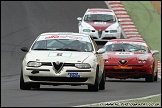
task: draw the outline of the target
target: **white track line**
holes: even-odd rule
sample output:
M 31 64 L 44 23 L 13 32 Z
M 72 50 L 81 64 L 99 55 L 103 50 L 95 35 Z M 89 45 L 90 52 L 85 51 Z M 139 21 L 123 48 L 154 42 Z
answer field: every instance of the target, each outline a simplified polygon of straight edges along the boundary
M 147 99 L 157 96 L 161 96 L 161 94 L 155 94 L 157 95 L 152 95 L 144 97 L 138 98 L 129 99 L 121 100 L 114 101 L 104 102 L 96 103 L 83 105 L 73 106 L 71 107 L 84 107 L 94 105 L 102 105 L 100 106 L 105 105 L 108 103 L 116 103 L 128 101 L 134 100 L 138 100 Z

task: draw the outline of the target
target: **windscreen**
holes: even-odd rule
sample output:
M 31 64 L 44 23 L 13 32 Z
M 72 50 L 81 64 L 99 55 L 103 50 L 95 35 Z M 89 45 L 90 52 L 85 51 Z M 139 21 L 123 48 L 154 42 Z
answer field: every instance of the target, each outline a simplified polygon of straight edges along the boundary
M 34 50 L 55 50 L 70 51 L 74 51 L 87 52 L 91 52 L 93 51 L 93 47 L 91 42 L 90 41 L 86 41 L 86 39 L 82 39 L 85 37 L 78 38 L 72 37 L 65 37 L 64 35 L 64 38 L 60 36 L 53 36 L 43 37 L 43 36 L 39 38 L 33 45 L 31 49 Z M 85 38 L 87 38 L 86 36 Z
M 115 22 L 116 20 L 114 15 L 102 14 L 87 14 L 86 16 L 85 14 L 84 21 L 100 21 L 111 22 Z
M 140 46 L 140 44 L 126 43 L 120 43 L 118 44 L 109 44 L 104 47 L 106 50 L 107 51 L 121 51 L 136 52 L 144 52 L 149 53 L 150 51 L 147 47 L 141 44 Z

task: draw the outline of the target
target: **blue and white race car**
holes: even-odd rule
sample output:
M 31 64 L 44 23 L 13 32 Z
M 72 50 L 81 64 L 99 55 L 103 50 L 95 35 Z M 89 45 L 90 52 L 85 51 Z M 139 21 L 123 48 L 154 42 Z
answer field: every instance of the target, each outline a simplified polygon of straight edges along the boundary
M 36 88 L 36 89 L 40 88 L 40 85 L 88 85 L 88 90 L 93 91 L 104 90 L 105 88 L 105 81 L 104 62 L 102 56 L 102 55 L 105 51 L 105 49 L 98 49 L 98 48 L 94 40 L 89 35 L 77 33 L 65 32 L 51 32 L 47 33 L 43 33 L 36 38 L 29 50 L 27 47 L 22 47 L 21 50 L 25 52 L 27 52 L 22 63 L 21 73 L 20 80 L 20 89 L 24 90 L 28 90 L 32 88 Z

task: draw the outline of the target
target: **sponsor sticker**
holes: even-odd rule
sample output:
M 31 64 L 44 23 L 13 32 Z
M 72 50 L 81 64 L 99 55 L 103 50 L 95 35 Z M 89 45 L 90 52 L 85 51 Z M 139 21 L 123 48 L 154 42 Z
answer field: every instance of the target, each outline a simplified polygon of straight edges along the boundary
M 106 22 L 94 22 L 94 24 L 100 25 L 101 23 L 101 25 L 105 24 L 106 26 Z
M 114 69 L 132 69 L 132 67 L 124 66 L 114 66 Z
M 90 39 L 87 37 L 81 36 L 77 36 L 63 35 L 49 35 L 45 36 L 40 36 L 38 40 L 36 41 L 44 40 L 57 39 L 69 39 L 76 40 L 80 40 L 88 42 L 90 42 Z
M 69 36 L 61 36 L 54 35 L 50 36 L 46 36 L 45 39 L 56 38 L 64 38 L 77 40 L 82 40 L 82 37 Z
M 51 54 L 50 52 L 48 56 L 51 57 L 57 57 L 55 56 L 60 57 L 71 57 L 72 53 L 58 53 L 52 52 Z
M 124 55 L 122 55 L 118 57 L 122 58 L 128 58 L 130 56 Z
M 115 55 L 133 55 L 135 53 L 129 52 L 115 52 Z

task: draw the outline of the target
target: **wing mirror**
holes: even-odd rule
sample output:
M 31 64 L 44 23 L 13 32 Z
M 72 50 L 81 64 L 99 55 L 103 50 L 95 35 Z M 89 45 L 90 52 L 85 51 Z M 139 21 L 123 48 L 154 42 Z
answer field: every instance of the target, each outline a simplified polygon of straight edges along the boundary
M 28 52 L 29 50 L 27 47 L 23 47 L 20 49 L 24 52 Z
M 118 18 L 118 22 L 121 22 L 123 20 L 119 19 Z
M 152 50 L 152 54 L 154 55 L 155 54 L 159 54 L 159 51 L 157 50 Z
M 77 20 L 80 21 L 83 19 L 80 17 L 78 17 Z
M 95 53 L 97 54 L 101 54 L 106 52 L 107 51 L 103 48 L 101 48 Z

